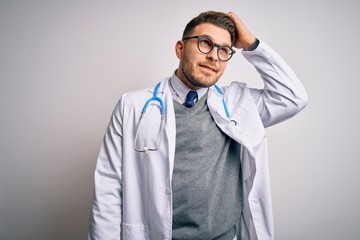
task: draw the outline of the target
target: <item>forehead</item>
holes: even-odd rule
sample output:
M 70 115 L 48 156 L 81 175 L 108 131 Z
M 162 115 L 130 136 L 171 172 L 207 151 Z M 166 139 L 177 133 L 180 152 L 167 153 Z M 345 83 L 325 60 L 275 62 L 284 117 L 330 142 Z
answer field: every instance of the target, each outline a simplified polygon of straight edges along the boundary
M 205 35 L 210 37 L 215 42 L 221 44 L 226 44 L 231 45 L 231 38 L 230 33 L 226 30 L 222 28 L 209 23 L 204 23 L 195 27 L 192 32 L 192 35 L 198 36 L 199 35 Z

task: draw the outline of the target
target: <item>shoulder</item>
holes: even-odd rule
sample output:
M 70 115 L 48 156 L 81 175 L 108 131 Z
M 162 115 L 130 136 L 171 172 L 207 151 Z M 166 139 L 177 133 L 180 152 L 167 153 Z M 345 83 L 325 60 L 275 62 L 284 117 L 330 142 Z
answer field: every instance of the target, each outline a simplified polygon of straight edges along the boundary
M 159 93 L 161 93 L 167 90 L 168 88 L 168 86 L 169 78 L 165 78 L 151 86 L 144 88 L 126 92 L 122 95 L 120 99 L 133 100 L 135 100 L 144 96 L 146 97 L 154 95 L 155 89 L 159 83 L 158 92 Z
M 116 108 L 121 109 L 128 109 L 133 107 L 139 105 L 143 106 L 145 102 L 154 96 L 155 88 L 157 84 L 155 82 L 154 86 L 150 86 L 146 88 L 140 89 L 135 90 L 126 92 L 120 96 L 120 98 L 117 103 Z M 168 79 L 170 78 L 164 78 L 159 83 L 159 87 L 158 92 L 159 96 L 163 96 L 161 95 L 168 90 Z
M 238 95 L 244 93 L 248 93 L 249 91 L 247 84 L 242 82 L 240 82 L 234 81 L 230 83 L 230 85 L 222 87 L 221 88 L 225 96 L 230 97 L 234 95 Z
M 229 105 L 237 109 L 241 106 L 241 108 L 254 108 L 255 106 L 253 98 L 249 88 L 248 87 L 246 83 L 233 81 L 230 85 L 220 88 L 222 89 L 225 101 Z

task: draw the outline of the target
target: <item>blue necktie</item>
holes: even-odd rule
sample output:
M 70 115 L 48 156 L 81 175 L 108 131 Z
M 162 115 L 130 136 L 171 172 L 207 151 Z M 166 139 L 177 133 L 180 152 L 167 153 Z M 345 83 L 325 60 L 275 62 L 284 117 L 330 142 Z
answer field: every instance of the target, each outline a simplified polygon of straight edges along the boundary
M 186 97 L 186 102 L 184 103 L 185 107 L 189 108 L 193 107 L 196 103 L 198 99 L 198 95 L 196 91 L 189 91 Z

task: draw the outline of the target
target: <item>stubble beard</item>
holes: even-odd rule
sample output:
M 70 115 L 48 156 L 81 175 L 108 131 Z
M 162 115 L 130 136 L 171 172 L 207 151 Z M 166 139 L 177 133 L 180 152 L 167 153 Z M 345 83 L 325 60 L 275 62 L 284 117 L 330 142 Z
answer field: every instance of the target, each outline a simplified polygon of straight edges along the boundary
M 194 76 L 192 71 L 187 57 L 185 56 L 183 59 L 181 68 L 182 72 L 185 77 L 193 86 L 201 88 L 206 88 L 210 87 L 216 83 L 219 79 L 221 75 L 219 76 L 215 76 L 214 79 L 206 79 L 206 77 L 204 74 L 203 77 L 205 79 L 200 79 Z

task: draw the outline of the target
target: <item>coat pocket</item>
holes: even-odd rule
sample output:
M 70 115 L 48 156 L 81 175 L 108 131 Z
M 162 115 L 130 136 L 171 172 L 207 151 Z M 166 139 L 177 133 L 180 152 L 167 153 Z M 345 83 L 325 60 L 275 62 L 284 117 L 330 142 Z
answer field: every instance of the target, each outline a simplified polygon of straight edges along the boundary
M 148 233 L 148 226 L 144 225 L 129 224 L 123 223 L 123 239 L 126 240 L 149 240 Z

